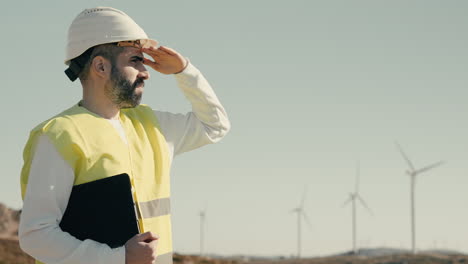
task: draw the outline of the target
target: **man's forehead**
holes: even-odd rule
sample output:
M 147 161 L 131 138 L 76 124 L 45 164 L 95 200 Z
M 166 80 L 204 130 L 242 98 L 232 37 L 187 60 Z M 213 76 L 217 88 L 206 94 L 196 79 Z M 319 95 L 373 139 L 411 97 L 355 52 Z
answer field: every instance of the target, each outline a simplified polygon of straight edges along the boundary
M 142 53 L 141 49 L 133 47 L 124 47 L 124 51 L 119 55 L 122 57 L 131 57 L 136 56 L 143 57 L 143 53 Z

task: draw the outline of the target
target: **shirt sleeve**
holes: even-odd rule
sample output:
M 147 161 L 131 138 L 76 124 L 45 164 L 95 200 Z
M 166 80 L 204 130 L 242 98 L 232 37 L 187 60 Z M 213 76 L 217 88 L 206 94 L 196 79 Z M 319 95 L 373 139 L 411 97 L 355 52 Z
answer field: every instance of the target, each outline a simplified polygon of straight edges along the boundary
M 73 184 L 74 178 L 73 170 L 59 154 L 46 135 L 41 135 L 38 141 L 35 154 L 32 163 L 20 221 L 19 234 L 20 247 L 27 253 L 38 260 L 47 264 L 70 263 L 96 263 L 101 264 L 110 263 L 125 264 L 125 248 L 121 247 L 113 249 L 106 245 L 89 239 L 82 241 L 77 239 L 68 233 L 61 230 L 59 224 L 66 208 Z
M 186 114 L 176 114 L 154 110 L 159 122 L 161 129 L 172 152 L 172 156 L 195 149 L 204 145 L 217 142 L 226 135 L 230 128 L 230 123 L 225 110 L 208 82 L 197 68 L 189 63 L 182 73 L 174 74 L 179 87 L 192 106 L 192 111 Z

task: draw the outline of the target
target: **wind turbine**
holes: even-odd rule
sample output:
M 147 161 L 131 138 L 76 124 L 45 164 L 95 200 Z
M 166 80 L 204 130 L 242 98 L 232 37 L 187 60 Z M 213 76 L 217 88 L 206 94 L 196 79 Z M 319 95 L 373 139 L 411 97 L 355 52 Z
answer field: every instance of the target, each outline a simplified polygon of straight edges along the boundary
M 293 213 L 297 213 L 298 234 L 297 239 L 298 239 L 297 244 L 298 247 L 297 258 L 300 258 L 301 252 L 301 222 L 302 216 L 310 228 L 311 226 L 311 224 L 307 215 L 304 210 L 304 204 L 306 196 L 306 188 L 305 186 L 302 198 L 300 202 L 299 207 L 295 208 L 290 211 Z
M 355 189 L 354 193 L 349 193 L 349 198 L 343 203 L 342 207 L 346 206 L 347 204 L 351 202 L 352 204 L 352 232 L 353 254 L 357 253 L 356 239 L 357 235 L 357 225 L 356 204 L 356 200 L 360 200 L 358 201 L 372 214 L 371 210 L 366 203 L 359 193 L 359 185 L 360 167 L 358 162 L 357 167 L 357 172 L 356 176 Z
M 402 156 L 408 164 L 409 168 L 406 172 L 410 177 L 411 183 L 411 195 L 410 193 L 411 199 L 411 223 L 412 237 L 411 235 L 412 241 L 412 253 L 415 254 L 416 252 L 416 244 L 415 239 L 416 235 L 415 218 L 415 188 L 416 176 L 422 173 L 439 166 L 443 164 L 444 162 L 445 161 L 440 161 L 422 168 L 418 170 L 417 171 L 408 157 L 404 152 L 401 146 L 396 142 L 395 143 L 398 149 Z
M 199 211 L 200 221 L 200 256 L 203 256 L 204 252 L 204 229 L 206 214 L 206 209 Z

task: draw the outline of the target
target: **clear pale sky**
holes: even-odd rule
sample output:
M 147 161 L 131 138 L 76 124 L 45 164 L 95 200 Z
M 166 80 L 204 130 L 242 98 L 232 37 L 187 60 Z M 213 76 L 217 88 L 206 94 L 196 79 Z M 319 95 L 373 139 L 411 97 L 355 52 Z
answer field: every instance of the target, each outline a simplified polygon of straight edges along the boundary
M 231 133 L 221 142 L 177 157 L 172 169 L 172 201 L 174 244 L 175 250 L 182 253 L 197 253 L 199 249 L 199 210 L 207 208 L 206 252 L 221 254 L 291 255 L 296 253 L 296 216 L 289 211 L 298 205 L 305 185 L 309 187 L 305 206 L 313 227 L 303 229 L 303 256 L 314 256 L 350 250 L 351 244 L 351 207 L 340 207 L 353 189 L 357 160 L 361 163 L 361 194 L 374 212 L 373 216 L 358 207 L 358 244 L 366 247 L 389 246 L 410 248 L 409 178 L 405 173 L 406 165 L 393 143 L 399 141 L 418 168 L 443 159 L 447 164 L 419 176 L 416 187 L 417 247 L 422 250 L 438 246 L 468 252 L 468 104 L 468 3 L 464 1 L 347 1 L 288 1 L 248 0 L 110 1 L 7 1 L 0 10 L 0 27 L 3 54 L 0 69 L 3 82 L 0 109 L 4 117 L 1 133 L 2 147 L 0 154 L 2 174 L 0 201 L 14 208 L 21 208 L 19 175 L 22 164 L 22 150 L 32 127 L 77 102 L 82 97 L 79 82 L 71 83 L 64 74 L 65 67 L 63 63 L 67 29 L 73 18 L 86 7 L 111 6 L 125 11 L 153 38 L 187 56 L 200 69 L 211 84 L 228 112 L 232 125 Z M 153 71 L 151 79 L 147 82 L 143 102 L 157 109 L 178 112 L 190 111 L 190 106 L 176 86 L 174 78 Z

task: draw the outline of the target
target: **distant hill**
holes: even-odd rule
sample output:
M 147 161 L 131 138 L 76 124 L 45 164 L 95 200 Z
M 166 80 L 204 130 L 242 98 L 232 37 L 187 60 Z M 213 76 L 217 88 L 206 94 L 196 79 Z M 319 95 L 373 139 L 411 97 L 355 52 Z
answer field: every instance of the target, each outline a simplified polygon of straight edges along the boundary
M 374 257 L 385 256 L 403 254 L 409 254 L 410 250 L 401 249 L 393 248 L 362 248 L 364 249 L 359 249 L 355 254 L 351 251 L 349 251 L 335 255 L 338 256 L 351 256 L 353 255 L 367 257 Z
M 245 257 L 241 258 L 237 257 L 202 257 L 194 255 L 187 255 L 173 254 L 174 264 L 468 264 L 468 256 L 464 255 L 453 255 L 431 254 L 422 253 L 417 255 L 403 254 L 399 254 L 383 256 L 370 257 L 362 256 L 345 256 L 347 255 L 299 259 L 291 258 L 269 258 L 265 257 L 261 258 L 249 257 Z M 9 238 L 0 238 L 0 264 L 33 264 L 34 260 L 22 251 L 19 247 L 18 240 Z
M 419 253 L 415 255 L 409 254 L 393 254 L 382 256 L 369 256 L 351 255 L 331 256 L 325 257 L 303 258 L 299 259 L 291 258 L 278 259 L 270 260 L 266 259 L 260 260 L 255 260 L 246 263 L 252 264 L 468 264 L 468 255 L 445 255 L 433 254 Z
M 349 256 L 353 255 L 367 257 L 375 257 L 395 255 L 399 255 L 410 254 L 411 252 L 410 250 L 394 248 L 364 248 L 359 250 L 355 255 L 352 251 L 350 251 L 335 255 L 336 256 Z M 452 250 L 434 249 L 432 250 L 428 250 L 418 251 L 418 254 L 437 255 L 467 255 L 464 253 Z
M 369 249 L 361 249 L 356 256 L 350 252 L 346 252 L 331 256 L 299 259 L 284 257 L 268 257 L 238 256 L 224 257 L 220 256 L 202 257 L 194 255 L 187 255 L 173 254 L 174 264 L 468 264 L 468 256 L 459 252 L 444 250 L 433 250 L 420 252 L 415 255 L 411 255 L 408 250 L 389 248 L 371 248 Z M 33 264 L 34 260 L 20 249 L 18 241 L 18 233 L 19 221 L 21 210 L 17 210 L 11 209 L 0 202 L 0 264 Z
M 32 264 L 34 263 L 34 259 L 29 256 L 20 249 L 19 244 L 17 239 L 11 238 L 0 238 L 0 264 Z
M 20 215 L 21 211 L 12 209 L 1 203 L 0 204 L 0 264 L 30 264 L 34 263 L 34 260 L 22 251 L 19 246 L 18 239 L 18 231 Z
M 18 231 L 20 214 L 20 210 L 16 210 L 9 208 L 5 205 L 1 203 L 0 204 L 0 237 L 5 238 L 16 238 L 18 235 Z

